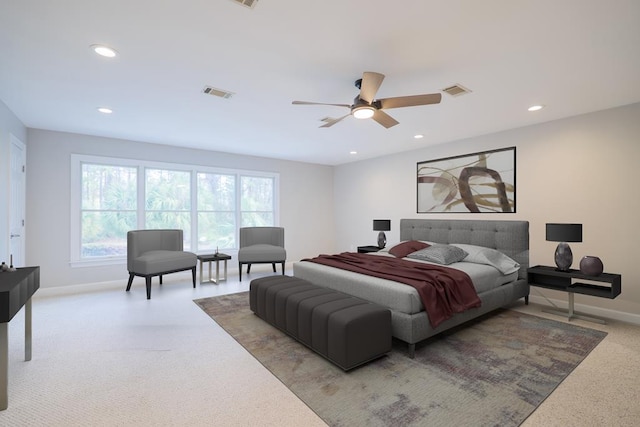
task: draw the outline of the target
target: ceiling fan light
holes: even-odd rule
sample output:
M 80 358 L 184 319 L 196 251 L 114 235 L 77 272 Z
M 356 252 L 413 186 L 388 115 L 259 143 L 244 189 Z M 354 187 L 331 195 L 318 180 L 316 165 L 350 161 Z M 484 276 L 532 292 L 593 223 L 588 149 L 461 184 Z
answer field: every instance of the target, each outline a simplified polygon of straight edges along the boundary
M 373 107 L 369 106 L 361 106 L 354 108 L 352 113 L 355 118 L 360 119 L 367 119 L 373 117 L 375 110 Z

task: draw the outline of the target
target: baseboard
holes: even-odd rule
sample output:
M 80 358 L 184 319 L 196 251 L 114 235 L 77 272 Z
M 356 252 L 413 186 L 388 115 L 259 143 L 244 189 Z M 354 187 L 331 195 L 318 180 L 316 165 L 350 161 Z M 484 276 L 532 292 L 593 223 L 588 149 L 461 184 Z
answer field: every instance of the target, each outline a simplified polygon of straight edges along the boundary
M 640 315 L 631 313 L 597 307 L 575 303 L 574 306 L 575 310 L 585 314 L 606 319 L 616 320 L 636 325 L 640 325 Z M 549 306 L 552 304 L 562 309 L 567 309 L 567 301 L 530 294 L 529 298 L 531 302 L 544 306 Z
M 127 285 L 128 276 L 124 278 L 116 280 L 59 286 L 49 287 L 40 287 L 35 296 L 41 298 L 80 294 L 84 293 L 99 292 L 116 289 L 124 291 Z M 191 270 L 173 273 L 163 276 L 163 282 L 167 283 L 187 281 L 191 283 L 192 277 Z M 134 283 L 144 287 L 144 278 L 136 277 Z M 157 285 L 157 277 L 153 277 L 153 283 Z
M 127 284 L 128 276 L 124 277 L 125 278 L 109 281 L 96 282 L 47 287 L 40 287 L 34 295 L 35 298 L 44 298 L 95 292 L 107 290 L 120 289 L 124 290 Z M 163 276 L 163 282 L 168 283 L 175 281 L 191 281 L 191 271 L 183 271 L 181 272 L 173 273 Z M 238 280 L 238 268 L 229 266 L 228 271 L 229 280 Z M 293 275 L 293 262 L 287 262 L 285 265 L 285 274 Z M 256 264 L 251 268 L 254 271 L 262 266 L 267 270 L 267 264 Z M 200 279 L 199 272 L 199 264 L 197 267 L 197 284 Z M 206 274 L 208 266 L 204 266 L 203 274 Z M 280 266 L 277 264 L 277 273 L 281 273 Z M 143 281 L 140 283 L 144 284 L 144 279 L 137 278 L 133 280 Z M 212 267 L 215 272 L 215 266 Z M 157 279 L 154 278 L 154 284 Z
M 103 282 L 95 282 L 82 284 L 48 287 L 40 287 L 34 295 L 34 298 L 45 298 L 96 292 L 101 292 L 106 290 L 119 289 L 125 290 L 127 283 L 126 279 L 122 280 L 119 280 Z

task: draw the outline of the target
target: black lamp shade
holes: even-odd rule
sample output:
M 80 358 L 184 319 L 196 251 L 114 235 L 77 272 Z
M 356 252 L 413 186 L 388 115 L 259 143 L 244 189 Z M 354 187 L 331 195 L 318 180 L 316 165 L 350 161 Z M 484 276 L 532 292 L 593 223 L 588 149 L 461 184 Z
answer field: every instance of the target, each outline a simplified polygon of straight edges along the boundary
M 388 220 L 373 220 L 373 230 L 376 231 L 390 231 L 391 229 L 390 222 L 392 221 Z
M 390 220 L 373 220 L 373 231 L 379 231 L 378 238 L 378 247 L 381 249 L 385 247 L 386 243 L 386 236 L 384 231 L 390 231 L 391 229 L 390 224 Z
M 582 242 L 582 224 L 556 223 L 546 223 L 546 241 L 565 242 Z

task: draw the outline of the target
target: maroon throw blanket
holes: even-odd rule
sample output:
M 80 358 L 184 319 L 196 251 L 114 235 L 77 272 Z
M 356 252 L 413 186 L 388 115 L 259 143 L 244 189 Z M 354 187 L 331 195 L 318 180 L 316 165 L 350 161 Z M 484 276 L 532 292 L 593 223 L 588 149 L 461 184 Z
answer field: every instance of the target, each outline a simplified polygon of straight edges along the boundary
M 340 254 L 332 255 L 321 255 L 317 257 L 303 260 L 402 283 L 412 286 L 417 290 L 425 308 L 432 327 L 436 327 L 456 313 L 462 312 L 470 308 L 479 307 L 481 303 L 469 276 L 464 272 L 443 266 L 409 261 L 400 259 L 375 255 L 345 252 Z

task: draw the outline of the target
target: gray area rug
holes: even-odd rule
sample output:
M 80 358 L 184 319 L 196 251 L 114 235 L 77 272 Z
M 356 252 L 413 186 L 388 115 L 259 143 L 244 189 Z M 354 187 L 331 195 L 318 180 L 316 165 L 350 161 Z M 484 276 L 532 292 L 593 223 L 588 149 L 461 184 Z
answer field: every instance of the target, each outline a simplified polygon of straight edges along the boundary
M 604 338 L 607 333 L 508 310 L 501 310 L 417 346 L 415 359 L 408 358 L 405 343 L 394 342 L 393 351 L 386 356 L 346 373 L 309 349 L 259 318 L 250 311 L 248 292 L 195 300 L 199 306 L 330 426 L 519 426 Z

